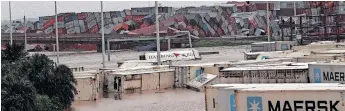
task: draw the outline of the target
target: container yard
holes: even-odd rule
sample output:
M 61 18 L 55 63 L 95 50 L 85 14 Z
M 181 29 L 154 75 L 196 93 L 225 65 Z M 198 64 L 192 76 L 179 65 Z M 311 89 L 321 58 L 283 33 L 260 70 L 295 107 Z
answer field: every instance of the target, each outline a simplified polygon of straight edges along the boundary
M 1 26 L 2 49 L 6 49 L 5 43 L 12 42 L 12 35 L 17 43 L 24 43 L 30 55 L 37 53 L 46 55 L 58 65 L 63 63 L 70 68 L 76 81 L 76 93 L 71 107 L 78 111 L 92 111 L 96 110 L 109 111 L 206 111 L 258 111 L 307 110 L 345 111 L 345 83 L 345 40 L 345 17 L 343 1 L 306 1 L 286 2 L 282 1 L 268 2 L 253 1 L 247 2 L 225 1 L 219 4 L 175 8 L 165 5 L 160 5 L 156 7 L 128 7 L 120 11 L 111 10 L 99 12 L 61 12 L 55 15 L 38 17 L 38 21 L 31 21 L 24 23 L 20 21 L 13 21 L 11 28 L 8 24 Z M 58 48 L 56 42 L 61 42 Z

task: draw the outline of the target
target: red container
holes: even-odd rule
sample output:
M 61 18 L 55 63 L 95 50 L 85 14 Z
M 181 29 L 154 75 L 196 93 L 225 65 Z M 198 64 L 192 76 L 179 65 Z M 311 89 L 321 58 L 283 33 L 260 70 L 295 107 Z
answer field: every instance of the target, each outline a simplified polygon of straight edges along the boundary
M 221 35 L 225 35 L 224 34 L 221 28 L 219 27 L 217 30 L 218 35 L 223 36 Z
M 93 27 L 89 29 L 89 33 L 94 34 L 98 33 L 99 31 L 98 25 L 97 25 L 93 26 Z
M 66 34 L 66 29 L 64 28 L 59 28 L 58 30 L 58 34 Z
M 257 26 L 255 22 L 255 20 L 250 20 L 250 25 L 251 23 L 252 27 L 257 28 Z
M 143 21 L 141 20 L 146 16 L 142 16 L 138 15 L 139 16 L 132 16 L 132 20 L 136 22 L 136 23 L 140 23 L 140 25 Z
M 87 15 L 87 13 L 78 13 L 78 20 L 82 20 L 86 19 Z
M 193 26 L 193 29 L 199 30 L 200 28 L 197 26 Z
M 64 20 L 64 16 L 59 16 L 58 19 L 59 22 L 63 22 Z
M 205 32 L 203 30 L 199 30 L 199 37 L 206 37 Z
M 51 18 L 53 19 L 50 19 L 43 24 L 43 30 L 44 30 L 49 27 L 54 25 L 55 21 L 55 18 Z
M 184 15 L 175 15 L 174 17 L 177 22 L 185 21 L 186 19 Z
M 132 17 L 133 16 L 129 15 L 125 17 L 124 21 L 127 21 L 132 20 Z

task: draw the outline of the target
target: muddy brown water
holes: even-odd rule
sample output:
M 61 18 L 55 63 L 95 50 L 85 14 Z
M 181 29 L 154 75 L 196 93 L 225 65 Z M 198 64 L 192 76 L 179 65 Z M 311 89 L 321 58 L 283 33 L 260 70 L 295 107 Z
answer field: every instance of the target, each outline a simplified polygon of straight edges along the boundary
M 90 102 L 80 101 L 74 102 L 72 106 L 75 110 L 80 111 L 205 111 L 205 106 L 204 93 L 191 90 L 187 89 L 171 89 L 169 90 L 165 90 L 160 93 L 156 93 L 151 91 L 145 91 L 141 94 L 133 94 L 126 96 L 121 100 L 116 100 L 113 98 L 103 98 L 95 102 Z M 173 65 L 184 64 L 204 63 L 211 62 L 221 62 L 228 61 L 243 60 L 244 56 L 242 52 L 249 51 L 250 46 L 246 45 L 240 46 L 233 46 L 211 47 L 203 47 L 195 48 L 199 51 L 219 51 L 219 54 L 209 55 L 202 55 L 202 60 L 188 61 L 181 61 L 173 62 Z M 60 56 L 60 64 L 64 64 L 70 67 L 76 67 L 83 66 L 87 70 L 96 70 L 102 67 L 102 53 L 89 53 L 91 54 L 86 54 L 64 55 Z M 107 62 L 107 55 L 106 58 L 106 68 L 117 68 L 117 61 L 124 60 L 139 59 L 139 55 L 145 52 L 125 51 L 122 52 L 115 52 L 111 53 L 111 61 Z M 56 56 L 49 56 L 52 60 L 56 61 Z

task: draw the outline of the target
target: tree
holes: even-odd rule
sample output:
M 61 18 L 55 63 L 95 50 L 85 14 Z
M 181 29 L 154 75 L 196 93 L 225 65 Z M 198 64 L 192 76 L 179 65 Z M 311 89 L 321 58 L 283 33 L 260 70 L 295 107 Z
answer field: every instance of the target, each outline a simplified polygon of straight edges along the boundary
M 36 54 L 26 59 L 28 60 L 24 62 L 19 71 L 22 72 L 26 72 L 27 75 L 29 80 L 33 83 L 38 93 L 40 94 L 49 96 L 51 98 L 57 98 L 57 99 L 62 105 L 65 108 L 69 107 L 74 100 L 74 94 L 76 93 L 76 89 L 74 85 L 76 84 L 76 81 L 73 76 L 71 69 L 64 65 L 60 65 L 56 67 L 55 66 L 53 61 L 49 59 L 46 55 L 40 54 Z
M 13 62 L 20 59 L 25 57 L 25 56 L 29 53 L 25 52 L 24 47 L 25 49 L 24 45 L 17 44 L 13 43 L 12 45 L 8 44 L 4 45 L 6 46 L 6 49 L 1 51 L 1 57 L 2 61 L 4 60 L 6 61 Z
M 2 79 L 2 110 L 5 111 L 33 111 L 37 110 L 39 111 L 48 109 L 53 111 L 63 109 L 70 107 L 74 99 L 74 94 L 77 92 L 75 87 L 76 81 L 73 76 L 71 69 L 64 65 L 56 66 L 53 61 L 49 59 L 46 55 L 40 54 L 35 54 L 29 57 L 25 57 L 27 54 L 22 46 L 18 45 L 11 45 L 6 44 L 7 49 L 2 51 L 2 68 L 1 73 Z M 36 94 L 41 94 L 37 96 L 38 101 L 36 99 Z M 35 106 L 37 101 L 38 107 Z
M 36 97 L 37 111 L 61 111 L 63 110 L 63 106 L 59 103 L 56 97 L 52 98 L 50 98 L 46 95 L 40 95 L 39 93 Z
M 16 74 L 14 73 L 19 73 L 14 70 L 10 71 L 11 70 L 5 70 L 8 72 L 3 72 L 3 69 L 1 73 L 8 73 L 6 74 L 2 74 L 1 83 L 1 110 L 4 111 L 36 111 L 36 105 L 35 101 L 36 91 L 33 85 L 27 79 L 19 77 L 18 75 L 20 74 Z

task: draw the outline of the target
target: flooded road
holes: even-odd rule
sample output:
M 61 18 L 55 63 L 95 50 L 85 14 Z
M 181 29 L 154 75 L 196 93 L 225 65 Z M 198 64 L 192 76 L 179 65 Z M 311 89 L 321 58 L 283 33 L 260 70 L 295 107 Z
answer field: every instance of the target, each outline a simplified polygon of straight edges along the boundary
M 170 89 L 162 92 L 164 93 L 146 92 L 141 93 L 143 94 L 135 94 L 124 97 L 123 100 L 114 100 L 114 98 L 103 98 L 96 102 L 74 102 L 72 106 L 74 108 L 78 111 L 205 111 L 205 106 L 204 93 L 191 90 L 187 89 L 175 89 L 177 90 Z M 219 54 L 207 55 L 202 55 L 202 60 L 188 61 L 181 61 L 173 62 L 173 65 L 184 64 L 200 63 L 215 62 L 219 62 L 239 60 L 243 60 L 244 58 L 243 52 L 251 50 L 249 45 L 244 45 L 242 46 L 233 46 L 211 47 L 204 47 L 194 48 L 200 51 L 219 51 Z M 87 54 L 61 55 L 60 58 L 60 64 L 64 64 L 70 67 L 76 67 L 83 66 L 87 70 L 96 70 L 102 67 L 102 53 L 91 53 Z M 140 55 L 145 52 L 126 51 L 121 52 L 115 52 L 111 53 L 111 61 L 108 63 L 106 55 L 106 68 L 117 68 L 117 62 L 121 60 L 129 60 L 133 59 L 138 60 Z M 56 61 L 56 57 L 50 51 L 50 56 L 49 56 L 52 60 Z

